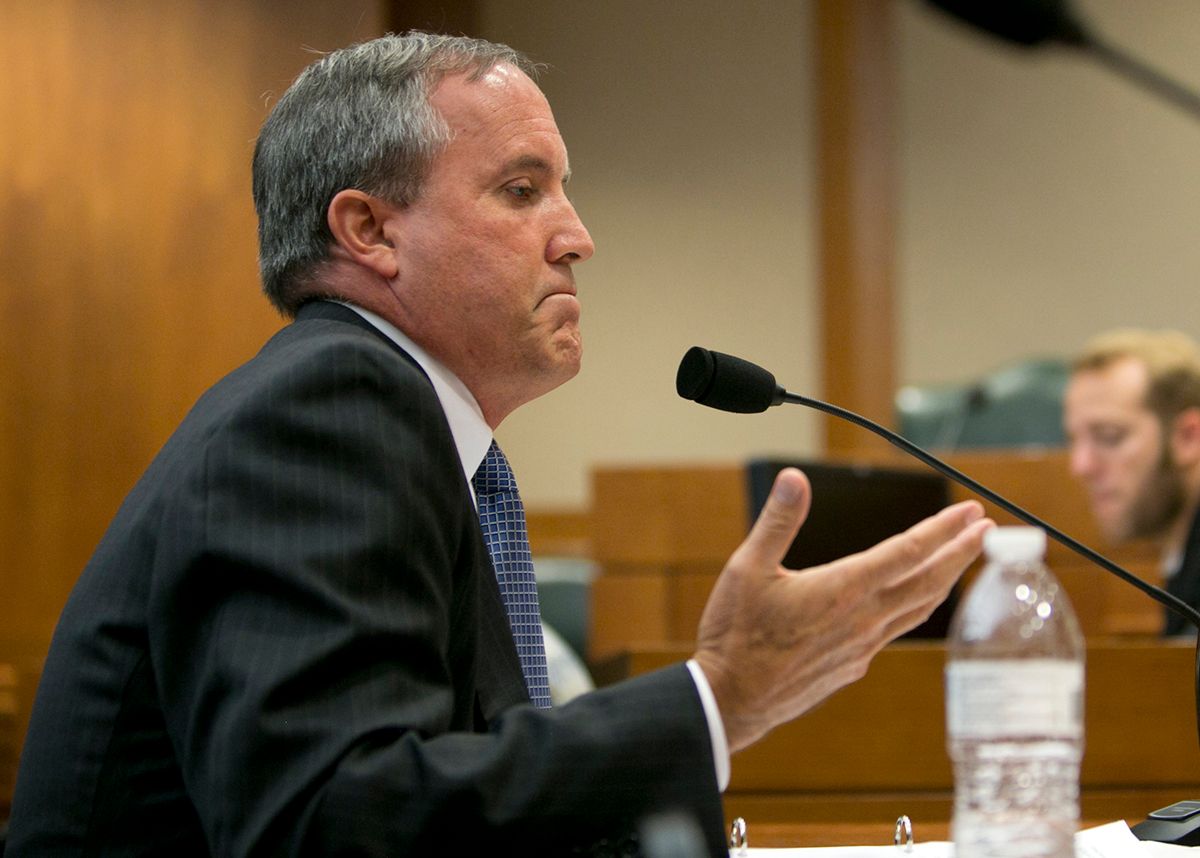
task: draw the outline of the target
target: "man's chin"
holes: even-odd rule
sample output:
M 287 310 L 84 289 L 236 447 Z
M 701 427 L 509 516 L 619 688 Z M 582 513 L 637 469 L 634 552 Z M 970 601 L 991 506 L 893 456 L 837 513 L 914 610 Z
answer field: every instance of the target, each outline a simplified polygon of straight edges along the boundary
M 538 371 L 537 391 L 533 398 L 540 397 L 573 379 L 579 372 L 581 365 L 581 356 L 582 350 L 578 348 L 565 348 L 560 346 L 544 356 Z
M 579 371 L 581 367 L 583 349 L 581 333 L 577 327 L 560 329 L 555 339 L 553 361 L 558 370 L 565 374 L 560 384 L 574 377 Z
M 1110 518 L 1094 513 L 1097 526 L 1104 541 L 1111 545 L 1118 545 L 1130 540 L 1130 523 L 1126 520 Z
M 554 373 L 555 377 L 555 387 L 572 380 L 579 372 L 581 368 L 581 358 L 582 354 L 581 350 L 576 350 L 573 354 L 565 355 L 559 355 L 559 360 L 557 360 Z
M 1109 524 L 1100 523 L 1099 528 L 1103 538 L 1109 545 L 1118 546 L 1133 542 L 1144 540 L 1158 540 L 1166 534 L 1167 529 L 1161 526 L 1153 526 L 1147 523 L 1128 521 L 1121 521 Z
M 1114 546 L 1122 545 L 1131 539 L 1128 528 L 1115 528 L 1102 525 L 1100 529 L 1103 540 L 1109 545 Z

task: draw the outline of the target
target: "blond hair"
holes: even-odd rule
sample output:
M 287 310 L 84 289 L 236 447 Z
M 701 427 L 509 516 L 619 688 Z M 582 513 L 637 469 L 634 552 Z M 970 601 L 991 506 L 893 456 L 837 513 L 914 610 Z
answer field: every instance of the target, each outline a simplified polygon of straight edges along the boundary
M 1189 408 L 1200 407 L 1200 348 L 1195 341 L 1180 331 L 1171 330 L 1119 329 L 1099 335 L 1088 342 L 1072 365 L 1072 373 L 1103 369 L 1122 359 L 1134 359 L 1146 366 L 1148 379 L 1145 400 L 1146 407 L 1159 418 L 1164 428 L 1181 413 Z

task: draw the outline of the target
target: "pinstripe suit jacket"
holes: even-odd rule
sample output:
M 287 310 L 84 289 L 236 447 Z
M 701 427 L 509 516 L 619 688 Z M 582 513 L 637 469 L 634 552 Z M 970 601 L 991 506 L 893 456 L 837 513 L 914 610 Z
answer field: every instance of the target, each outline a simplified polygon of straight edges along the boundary
M 8 855 L 251 855 L 564 854 L 617 843 L 648 813 L 680 807 L 701 821 L 711 854 L 722 854 L 721 811 L 702 706 L 683 665 L 595 693 L 547 714 L 529 706 L 512 638 L 448 425 L 430 382 L 410 358 L 345 307 L 319 302 L 308 306 L 254 358 L 205 393 L 126 499 L 64 608 L 46 665 L 20 766 Z

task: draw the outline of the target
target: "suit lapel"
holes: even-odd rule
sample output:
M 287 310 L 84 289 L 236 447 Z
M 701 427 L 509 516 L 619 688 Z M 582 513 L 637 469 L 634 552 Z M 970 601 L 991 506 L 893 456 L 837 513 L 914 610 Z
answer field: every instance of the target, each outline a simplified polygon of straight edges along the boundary
M 472 506 L 470 516 L 474 524 L 474 577 L 478 584 L 478 628 L 475 677 L 477 716 L 482 717 L 484 727 L 510 706 L 530 702 L 508 619 L 494 571 L 478 522 L 477 514 Z M 313 301 L 302 306 L 296 315 L 296 322 L 323 320 L 352 324 L 375 335 L 428 378 L 418 363 L 396 343 L 347 306 L 329 301 Z M 452 443 L 447 426 L 447 442 Z

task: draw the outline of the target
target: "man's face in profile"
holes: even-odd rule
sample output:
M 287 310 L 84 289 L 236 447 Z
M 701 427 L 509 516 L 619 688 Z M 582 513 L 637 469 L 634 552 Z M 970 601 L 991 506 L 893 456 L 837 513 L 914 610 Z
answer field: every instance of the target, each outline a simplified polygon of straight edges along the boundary
M 569 172 L 566 150 L 547 101 L 530 77 L 503 63 L 475 82 L 456 75 L 444 79 L 431 94 L 431 102 L 446 121 L 452 139 L 435 159 L 417 198 L 401 212 L 394 241 L 400 255 L 403 284 L 398 294 L 418 340 L 463 379 L 487 409 L 492 398 L 501 401 L 504 413 L 568 380 L 578 372 L 582 349 L 573 265 L 592 256 L 592 241 L 564 191 Z
M 1166 443 L 1166 434 L 1159 418 L 1146 407 L 1147 370 L 1140 361 L 1125 357 L 1101 368 L 1079 371 L 1071 378 L 1064 400 L 1064 428 L 1068 440 L 1071 473 L 1085 486 L 1094 516 L 1104 536 L 1113 542 L 1161 536 L 1180 514 L 1183 504 L 1183 483 Z

